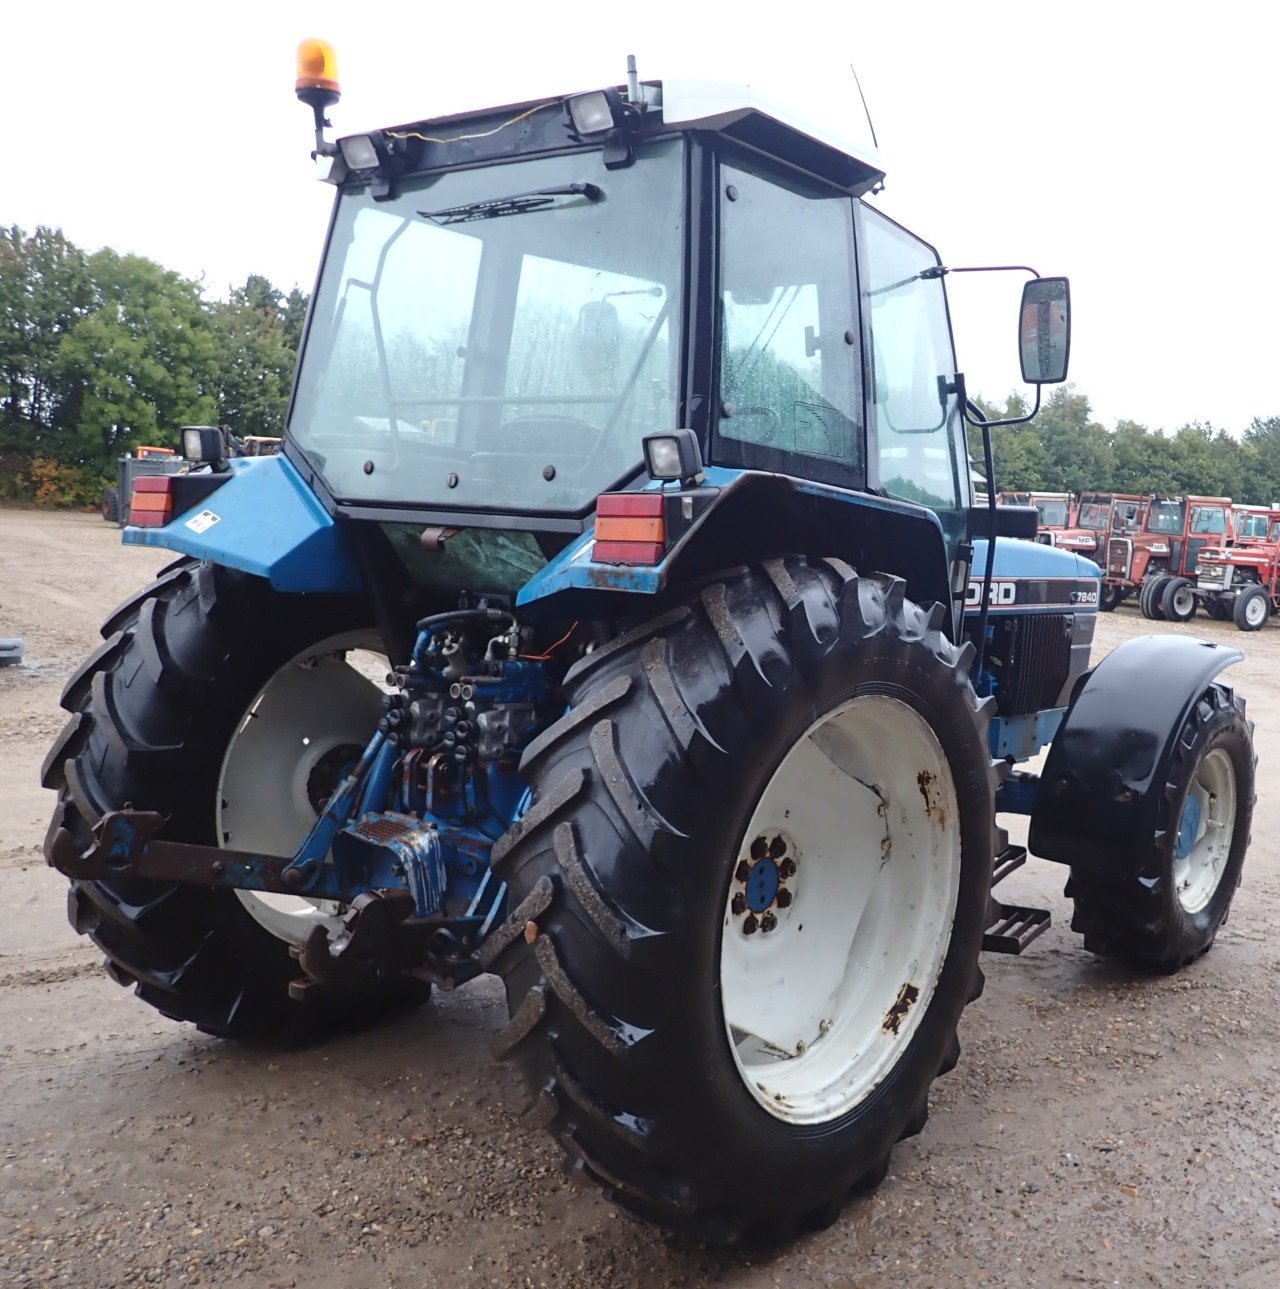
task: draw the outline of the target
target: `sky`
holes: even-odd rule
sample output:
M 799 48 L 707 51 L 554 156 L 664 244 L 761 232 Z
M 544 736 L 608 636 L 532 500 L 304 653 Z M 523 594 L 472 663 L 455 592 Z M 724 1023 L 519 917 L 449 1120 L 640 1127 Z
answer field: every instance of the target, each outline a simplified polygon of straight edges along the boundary
M 281 287 L 312 287 L 334 192 L 314 178 L 310 112 L 292 96 L 297 41 L 319 35 L 337 47 L 343 96 L 331 113 L 334 135 L 622 82 L 627 53 L 637 54 L 641 78 L 692 77 L 749 83 L 816 116 L 863 124 L 851 64 L 866 96 L 888 180 L 875 205 L 935 245 L 948 266 L 1019 263 L 1071 278 L 1073 321 L 1070 378 L 1108 428 L 1122 418 L 1169 431 L 1196 420 L 1239 435 L 1253 418 L 1280 415 L 1275 237 L 1280 189 L 1275 143 L 1274 30 L 1268 6 L 1225 0 L 1206 6 L 1087 0 L 1064 4 L 808 0 L 804 5 L 657 0 L 630 6 L 501 0 L 400 6 L 287 0 L 222 0 L 201 6 L 134 0 L 7 0 L 0 11 L 0 225 L 60 227 L 77 246 L 140 254 L 202 282 L 212 298 L 259 272 Z M 958 358 L 971 392 L 998 399 L 1017 386 L 1015 275 L 950 278 Z

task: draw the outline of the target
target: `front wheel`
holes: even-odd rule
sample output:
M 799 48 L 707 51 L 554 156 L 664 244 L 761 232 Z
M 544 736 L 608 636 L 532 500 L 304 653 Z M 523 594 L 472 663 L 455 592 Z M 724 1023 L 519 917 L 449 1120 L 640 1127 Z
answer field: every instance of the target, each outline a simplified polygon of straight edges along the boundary
M 1242 631 L 1257 631 L 1267 624 L 1271 610 L 1270 599 L 1265 588 L 1260 585 L 1253 585 L 1239 592 L 1234 605 L 1232 615 L 1236 626 Z
M 1111 612 L 1117 608 L 1122 599 L 1122 593 L 1117 586 L 1104 582 L 1099 595 L 1099 609 L 1103 612 Z
M 1086 950 L 1132 960 L 1169 972 L 1187 964 L 1210 948 L 1226 916 L 1240 877 L 1248 844 L 1254 799 L 1255 764 L 1250 723 L 1245 718 L 1243 701 L 1221 684 L 1213 684 L 1198 698 L 1176 737 L 1172 751 L 1159 769 L 1164 788 L 1160 794 L 1150 849 L 1119 870 L 1074 865 L 1065 892 L 1075 900 L 1072 928 L 1083 933 Z
M 621 1205 L 683 1233 L 721 1242 L 772 1242 L 832 1220 L 849 1194 L 882 1178 L 893 1142 L 924 1125 L 930 1083 L 956 1061 L 959 1014 L 982 986 L 977 961 L 988 906 L 993 834 L 986 714 L 967 680 L 967 657 L 940 634 L 941 615 L 905 602 L 898 579 L 856 576 L 842 563 L 787 560 L 726 579 L 585 659 L 566 678 L 569 712 L 525 754 L 535 803 L 494 850 L 496 871 L 508 882 L 515 911 L 488 951 L 506 986 L 512 1019 L 498 1045 L 517 1054 L 562 1146 Z

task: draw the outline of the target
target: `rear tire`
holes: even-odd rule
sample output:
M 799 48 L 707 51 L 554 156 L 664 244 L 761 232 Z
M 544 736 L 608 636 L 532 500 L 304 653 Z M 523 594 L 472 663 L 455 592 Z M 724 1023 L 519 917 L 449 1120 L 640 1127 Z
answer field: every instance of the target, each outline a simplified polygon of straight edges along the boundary
M 102 518 L 109 523 L 118 524 L 120 519 L 120 501 L 119 492 L 116 487 L 107 487 L 102 494 L 101 508 Z
M 1230 621 L 1232 617 L 1232 605 L 1214 597 L 1209 597 L 1205 603 L 1206 611 L 1212 620 L 1221 622 Z
M 1115 610 L 1121 601 L 1122 595 L 1118 587 L 1103 582 L 1099 596 L 1099 609 L 1103 612 L 1110 612 Z
M 130 805 L 166 815 L 165 838 L 205 845 L 227 844 L 226 827 L 238 830 L 228 844 L 291 854 L 288 844 L 252 832 L 223 795 L 229 786 L 227 749 L 255 724 L 248 718 L 270 692 L 269 683 L 320 642 L 367 627 L 366 609 L 359 601 L 335 597 L 281 595 L 261 578 L 213 565 L 180 561 L 110 616 L 102 631 L 107 640 L 67 683 L 61 704 L 73 714 L 45 761 L 42 783 L 60 794 L 45 846 L 50 855 L 57 832 L 67 830 L 81 851 L 90 844 L 92 827 L 104 813 Z M 71 882 L 68 910 L 75 931 L 89 935 L 105 954 L 108 974 L 166 1015 L 220 1036 L 290 1043 L 336 1023 L 345 1025 L 425 995 L 416 985 L 371 978 L 346 991 L 310 989 L 305 1004 L 289 998 L 288 987 L 302 973 L 289 951 L 290 938 L 267 898 L 224 889 L 126 880 Z M 313 695 L 313 725 L 296 728 L 292 754 L 276 760 L 270 812 L 257 811 L 272 827 L 281 817 L 301 824 L 290 798 L 320 791 L 313 761 L 348 745 L 353 730 L 330 738 L 326 703 Z M 321 667 L 333 656 L 315 649 Z
M 1157 575 L 1154 579 L 1144 581 L 1140 598 L 1140 609 L 1144 618 L 1151 620 L 1165 620 L 1160 602 L 1165 587 L 1170 578 L 1166 575 Z
M 1160 597 L 1160 608 L 1165 619 L 1174 622 L 1188 622 L 1195 616 L 1197 604 L 1194 585 L 1189 579 L 1182 577 L 1172 577 L 1166 583 Z
M 842 563 L 786 559 L 735 574 L 583 659 L 565 679 L 569 712 L 524 754 L 534 804 L 493 851 L 515 911 L 485 948 L 506 986 L 511 1019 L 496 1047 L 519 1058 L 552 1132 L 580 1171 L 600 1182 L 615 1202 L 674 1231 L 717 1242 L 773 1243 L 834 1220 L 848 1196 L 881 1180 L 893 1142 L 924 1125 L 931 1081 L 956 1063 L 958 1017 L 982 986 L 977 957 L 986 920 L 993 849 L 992 782 L 985 732 L 989 703 L 979 703 L 966 676 L 972 649 L 953 647 L 938 630 L 944 617 L 904 601 L 899 579 L 857 576 Z
M 1160 795 L 1151 848 L 1120 872 L 1073 865 L 1065 893 L 1076 902 L 1071 928 L 1083 934 L 1085 948 L 1098 954 L 1132 960 L 1168 973 L 1188 964 L 1211 947 L 1238 885 L 1249 840 L 1255 787 L 1255 757 L 1243 700 L 1222 685 L 1213 684 L 1200 696 L 1178 734 L 1171 754 L 1161 769 L 1166 788 Z
M 1255 585 L 1242 590 L 1237 596 L 1233 607 L 1232 614 L 1235 624 L 1241 631 L 1255 631 L 1264 627 L 1269 619 L 1271 611 L 1270 598 L 1265 588 L 1260 585 Z

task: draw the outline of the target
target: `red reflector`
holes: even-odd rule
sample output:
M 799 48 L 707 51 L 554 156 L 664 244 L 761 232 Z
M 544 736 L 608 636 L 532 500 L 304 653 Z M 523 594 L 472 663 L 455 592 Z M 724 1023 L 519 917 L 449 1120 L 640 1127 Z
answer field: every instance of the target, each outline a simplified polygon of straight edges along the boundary
M 658 492 L 603 494 L 597 498 L 597 517 L 652 518 L 662 517 L 664 513 L 664 497 Z
M 616 564 L 634 564 L 655 565 L 661 562 L 666 550 L 664 543 L 647 542 L 597 541 L 593 543 L 592 555 L 594 562 Z
M 145 476 L 135 479 L 130 503 L 129 524 L 135 527 L 155 527 L 167 525 L 172 518 L 172 498 L 170 494 L 171 476 Z
M 130 526 L 139 527 L 164 526 L 171 520 L 172 516 L 170 510 L 156 511 L 135 510 L 131 508 L 128 522 Z

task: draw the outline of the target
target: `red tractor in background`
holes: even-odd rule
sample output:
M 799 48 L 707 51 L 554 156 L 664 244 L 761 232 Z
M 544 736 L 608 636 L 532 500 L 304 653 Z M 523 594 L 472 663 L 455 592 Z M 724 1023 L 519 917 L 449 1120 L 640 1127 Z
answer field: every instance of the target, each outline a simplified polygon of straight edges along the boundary
M 1239 629 L 1247 631 L 1258 630 L 1266 624 L 1273 611 L 1280 608 L 1280 509 L 1259 510 L 1253 507 L 1247 517 L 1247 535 L 1242 537 L 1238 528 L 1234 546 L 1205 547 L 1200 553 L 1193 596 L 1216 621 L 1233 620 Z
M 1277 508 L 1255 505 L 1236 504 L 1232 508 L 1232 544 L 1240 545 L 1267 543 L 1270 539 L 1269 532 L 1272 522 L 1271 517 Z
M 1074 494 L 1067 492 L 1007 492 L 1000 495 L 1001 504 L 1035 506 L 1039 517 L 1038 521 L 1037 540 L 1041 543 L 1067 549 L 1090 558 L 1095 558 L 1097 539 L 1093 531 L 1080 526 L 1078 520 L 1078 500 Z
M 1127 536 L 1137 532 L 1142 526 L 1145 519 L 1147 498 L 1134 494 L 1087 492 L 1079 495 L 1076 522 L 1079 531 L 1092 534 L 1095 544 L 1092 552 L 1085 552 L 1102 568 L 1106 570 L 1110 538 L 1115 534 Z M 1099 607 L 1104 611 L 1112 611 L 1128 593 L 1104 581 L 1101 591 Z
M 1230 498 L 1197 496 L 1175 497 L 1156 495 L 1150 498 L 1140 530 L 1126 535 L 1113 534 L 1108 543 L 1107 560 L 1104 572 L 1104 596 L 1113 593 L 1121 598 L 1138 591 L 1140 612 L 1148 619 L 1188 621 L 1196 611 L 1195 581 L 1200 553 L 1208 546 L 1226 546 L 1233 533 Z

